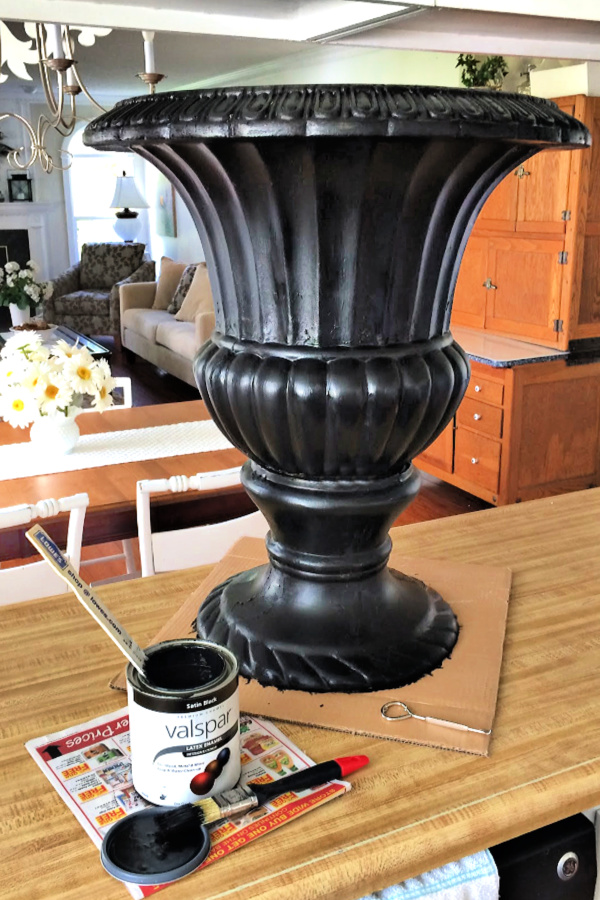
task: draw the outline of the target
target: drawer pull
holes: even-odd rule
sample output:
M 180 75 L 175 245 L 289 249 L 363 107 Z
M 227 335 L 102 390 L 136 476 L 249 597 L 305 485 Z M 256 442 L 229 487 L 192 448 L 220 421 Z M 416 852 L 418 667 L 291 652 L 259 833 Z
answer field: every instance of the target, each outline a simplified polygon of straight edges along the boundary
M 498 289 L 496 285 L 492 283 L 491 278 L 488 277 L 484 283 L 481 285 L 488 290 L 494 290 Z
M 480 392 L 482 389 L 480 385 L 475 385 L 474 389 L 476 393 L 477 392 Z
M 477 413 L 476 412 L 473 416 L 473 418 L 475 421 L 479 421 L 481 418 L 481 414 Z
M 479 463 L 479 459 L 475 457 L 472 457 L 471 459 L 471 463 L 474 465 L 478 464 Z

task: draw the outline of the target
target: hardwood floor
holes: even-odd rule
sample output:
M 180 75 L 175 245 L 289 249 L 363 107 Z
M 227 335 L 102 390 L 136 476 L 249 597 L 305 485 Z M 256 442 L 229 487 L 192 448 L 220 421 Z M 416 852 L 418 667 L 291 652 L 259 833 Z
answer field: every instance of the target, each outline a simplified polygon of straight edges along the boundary
M 110 337 L 99 337 L 100 342 L 111 349 L 110 365 L 114 375 L 131 377 L 132 384 L 133 406 L 142 406 L 196 399 L 199 395 L 197 390 L 139 358 L 131 363 L 117 341 Z M 399 517 L 394 524 L 400 525 L 417 523 L 487 508 L 489 504 L 422 471 L 422 486 L 417 498 Z M 112 560 L 82 566 L 82 576 L 89 583 L 124 574 L 126 570 L 123 560 Z M 121 545 L 117 543 L 83 547 L 82 560 L 108 556 L 122 552 Z M 134 553 L 139 556 L 136 542 L 134 542 Z

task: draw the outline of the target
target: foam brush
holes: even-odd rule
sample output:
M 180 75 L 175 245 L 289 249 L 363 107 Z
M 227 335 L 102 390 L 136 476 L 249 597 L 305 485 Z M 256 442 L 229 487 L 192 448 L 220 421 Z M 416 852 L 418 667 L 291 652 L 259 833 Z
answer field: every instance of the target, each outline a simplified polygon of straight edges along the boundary
M 218 820 L 240 816 L 289 791 L 300 792 L 337 779 L 343 778 L 370 762 L 369 757 L 362 755 L 356 755 L 332 760 L 315 765 L 269 784 L 252 784 L 245 786 L 239 785 L 232 789 L 195 802 L 167 810 L 156 818 L 157 831 L 159 840 L 171 841 L 178 832 L 202 825 L 207 825 Z

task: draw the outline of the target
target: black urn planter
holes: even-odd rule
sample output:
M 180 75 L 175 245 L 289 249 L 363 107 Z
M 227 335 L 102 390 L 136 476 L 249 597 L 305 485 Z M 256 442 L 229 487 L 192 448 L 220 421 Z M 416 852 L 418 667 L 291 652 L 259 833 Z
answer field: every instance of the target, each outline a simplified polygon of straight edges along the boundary
M 238 575 L 216 588 L 200 608 L 197 633 L 229 647 L 238 656 L 242 675 L 285 689 L 356 692 L 400 687 L 439 667 L 457 641 L 458 625 L 451 609 L 433 589 L 388 568 L 390 525 L 418 491 L 418 477 L 410 461 L 434 440 L 453 416 L 470 377 L 467 359 L 449 332 L 451 301 L 462 252 L 474 219 L 487 195 L 506 174 L 543 147 L 582 147 L 590 142 L 586 128 L 548 101 L 520 95 L 436 88 L 350 85 L 212 89 L 159 94 L 125 101 L 87 126 L 84 141 L 99 149 L 134 149 L 171 179 L 191 211 L 205 249 L 215 303 L 216 331 L 197 357 L 195 369 L 200 392 L 219 428 L 250 458 L 243 471 L 244 486 L 269 521 L 269 564 Z

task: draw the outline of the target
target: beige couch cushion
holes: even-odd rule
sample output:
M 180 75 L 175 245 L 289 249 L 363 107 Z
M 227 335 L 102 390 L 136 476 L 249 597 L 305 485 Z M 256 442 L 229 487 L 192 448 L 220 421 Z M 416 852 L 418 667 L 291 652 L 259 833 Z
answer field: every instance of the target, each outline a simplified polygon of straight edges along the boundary
M 173 317 L 165 310 L 138 308 L 131 308 L 124 310 L 122 317 L 122 327 L 135 332 L 153 343 L 156 341 L 157 328 L 164 322 L 173 322 Z
M 199 264 L 196 268 L 192 281 L 180 309 L 175 315 L 175 319 L 180 322 L 193 322 L 199 312 L 207 311 L 212 312 L 214 308 L 212 295 L 207 267 L 203 264 Z
M 193 360 L 198 350 L 198 345 L 196 336 L 194 323 L 178 322 L 174 320 L 173 316 L 169 315 L 168 321 L 162 321 L 156 330 L 156 343 L 169 349 L 173 352 L 190 360 Z
M 178 263 L 167 257 L 162 257 L 159 276 L 153 305 L 153 309 L 160 310 L 166 310 L 169 306 L 172 300 L 177 287 L 187 265 L 186 263 Z

